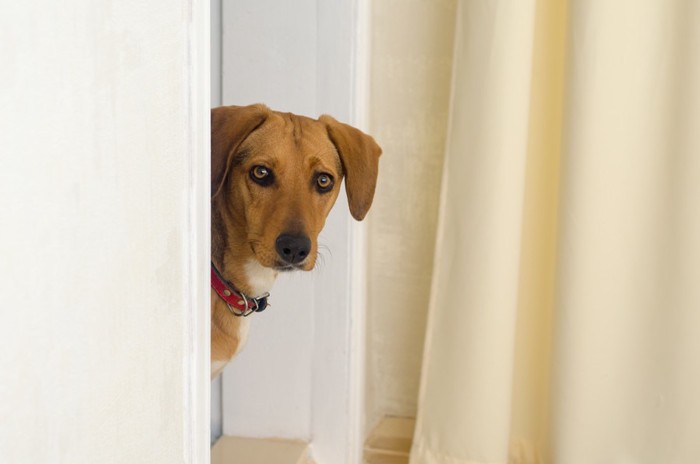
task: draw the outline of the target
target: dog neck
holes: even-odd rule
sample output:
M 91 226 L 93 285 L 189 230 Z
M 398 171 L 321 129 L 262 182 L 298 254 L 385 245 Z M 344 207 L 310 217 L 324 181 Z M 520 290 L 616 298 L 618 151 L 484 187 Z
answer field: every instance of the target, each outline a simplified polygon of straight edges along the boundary
M 242 221 L 236 221 L 233 215 L 221 211 L 222 203 L 213 198 L 212 205 L 212 214 L 211 259 L 223 277 L 234 285 L 238 291 L 243 292 L 246 296 L 257 297 L 269 292 L 276 277 L 276 271 L 262 266 L 256 259 L 247 241 L 244 228 L 239 225 Z M 212 378 L 220 372 L 228 361 L 239 352 L 246 341 L 250 318 L 232 316 L 224 301 L 212 288 L 211 293 L 211 340 Z
M 212 260 L 223 277 L 234 285 L 236 289 L 251 297 L 259 297 L 269 292 L 278 274 L 275 270 L 262 266 L 256 258 L 248 242 L 245 228 L 241 225 L 244 221 L 235 219 L 235 211 L 222 210 L 220 196 L 214 199 L 212 206 L 212 234 L 211 238 Z

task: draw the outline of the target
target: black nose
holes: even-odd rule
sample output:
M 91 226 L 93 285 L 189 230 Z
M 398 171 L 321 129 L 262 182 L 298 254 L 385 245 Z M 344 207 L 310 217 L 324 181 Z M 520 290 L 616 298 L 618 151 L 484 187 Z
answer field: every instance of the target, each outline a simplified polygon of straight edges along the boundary
M 310 251 L 311 245 L 309 238 L 303 235 L 299 235 L 281 234 L 276 241 L 276 250 L 281 258 L 287 263 L 292 264 L 296 264 L 303 261 L 308 255 Z

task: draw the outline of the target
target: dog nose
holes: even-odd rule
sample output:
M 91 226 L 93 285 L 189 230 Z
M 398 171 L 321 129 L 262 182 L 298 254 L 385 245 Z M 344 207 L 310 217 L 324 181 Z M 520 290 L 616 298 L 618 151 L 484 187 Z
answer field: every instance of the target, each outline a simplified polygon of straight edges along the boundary
M 301 235 L 281 234 L 276 241 L 276 250 L 281 258 L 286 262 L 290 264 L 296 264 L 304 260 L 308 256 L 311 247 L 311 243 L 308 237 Z

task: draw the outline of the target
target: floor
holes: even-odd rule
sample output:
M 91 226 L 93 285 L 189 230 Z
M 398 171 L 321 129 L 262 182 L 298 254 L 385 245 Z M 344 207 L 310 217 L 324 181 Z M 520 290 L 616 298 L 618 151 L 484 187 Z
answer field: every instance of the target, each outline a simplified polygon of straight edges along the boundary
M 211 452 L 211 464 L 313 464 L 310 460 L 308 453 L 308 444 L 300 441 L 264 439 L 243 438 L 239 437 L 222 436 L 214 445 Z
M 309 448 L 307 443 L 299 441 L 266 439 L 259 439 L 223 436 L 216 441 L 212 448 L 211 457 L 211 464 L 313 464 L 309 456 Z M 386 416 L 382 419 L 369 435 L 364 445 L 364 464 L 408 464 L 415 422 L 414 418 Z
M 364 464 L 409 464 L 409 455 L 412 443 L 413 432 L 415 427 L 415 419 L 404 417 L 393 417 L 389 416 L 382 419 L 382 421 L 373 429 L 365 443 L 364 454 Z

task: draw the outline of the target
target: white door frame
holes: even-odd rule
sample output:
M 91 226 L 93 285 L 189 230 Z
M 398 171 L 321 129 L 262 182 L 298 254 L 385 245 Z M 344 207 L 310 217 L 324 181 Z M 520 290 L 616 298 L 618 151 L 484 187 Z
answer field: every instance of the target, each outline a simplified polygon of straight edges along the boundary
M 210 463 L 210 322 L 210 118 L 210 0 L 192 0 L 189 4 L 189 27 L 187 31 L 189 46 L 188 60 L 189 102 L 187 114 L 189 118 L 189 188 L 186 193 L 189 222 L 188 241 L 188 252 L 184 285 L 188 311 L 183 316 L 186 320 L 184 325 L 186 332 L 185 337 L 183 393 L 184 408 L 186 416 L 183 429 L 186 463 Z
M 210 220 L 209 0 L 162 1 L 113 4 L 79 1 L 57 3 L 5 2 L 0 7 L 2 71 L 0 105 L 0 152 L 4 161 L 0 180 L 2 227 L 0 279 L 0 398 L 0 462 L 171 462 L 201 464 L 209 462 Z

